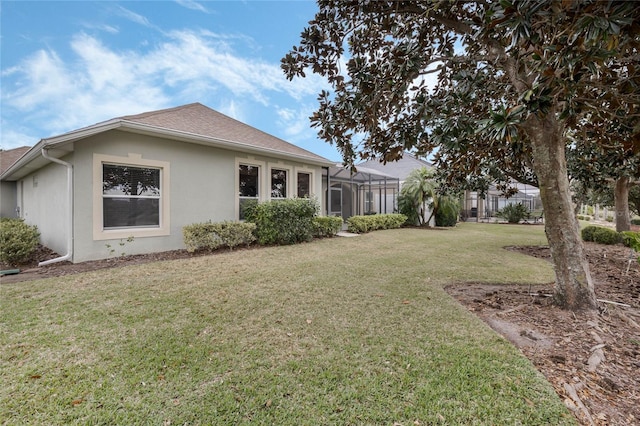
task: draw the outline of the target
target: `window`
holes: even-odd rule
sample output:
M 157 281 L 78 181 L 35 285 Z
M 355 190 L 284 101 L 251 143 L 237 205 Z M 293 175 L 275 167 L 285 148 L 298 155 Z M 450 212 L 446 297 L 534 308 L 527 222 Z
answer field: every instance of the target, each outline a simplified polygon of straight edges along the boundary
M 160 227 L 160 203 L 161 193 L 160 168 L 145 168 L 125 165 L 103 164 L 102 184 L 103 190 L 103 229 L 130 227 Z
M 311 190 L 310 192 L 311 184 L 311 177 L 310 173 L 304 173 L 298 172 L 297 177 L 297 197 L 302 198 L 307 198 L 311 196 Z
M 138 154 L 131 154 L 127 157 L 99 154 L 94 154 L 93 159 L 93 240 L 104 240 L 134 237 L 170 236 L 170 164 L 163 161 L 144 159 Z
M 260 167 L 255 165 L 250 165 L 240 164 L 238 169 L 239 177 L 239 186 L 238 190 L 239 198 L 239 219 L 244 221 L 244 207 L 254 199 L 256 203 L 259 199 L 259 181 Z
M 366 191 L 364 195 L 365 195 L 364 205 L 365 211 L 365 213 L 374 213 L 375 211 L 375 202 L 374 193 L 371 191 Z
M 287 170 L 277 169 L 271 169 L 271 198 L 287 198 Z

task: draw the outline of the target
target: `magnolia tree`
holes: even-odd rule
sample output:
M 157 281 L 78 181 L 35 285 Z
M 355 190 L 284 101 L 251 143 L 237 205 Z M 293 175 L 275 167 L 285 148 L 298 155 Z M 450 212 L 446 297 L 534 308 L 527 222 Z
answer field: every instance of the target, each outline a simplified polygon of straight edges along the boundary
M 565 149 L 570 145 L 569 132 L 580 135 L 580 124 L 591 115 L 604 122 L 623 116 L 637 114 L 639 78 L 638 58 L 640 9 L 634 1 L 538 0 L 461 2 L 457 1 L 412 1 L 320 0 L 318 13 L 301 34 L 301 41 L 281 61 L 287 78 L 304 77 L 308 71 L 324 76 L 334 90 L 319 93 L 319 107 L 310 120 L 321 138 L 337 146 L 347 164 L 353 164 L 356 158 L 382 157 L 382 161 L 393 161 L 412 148 L 420 154 L 435 152 L 435 164 L 455 179 L 479 176 L 492 171 L 537 182 L 545 212 L 545 230 L 551 250 L 556 279 L 554 299 L 559 305 L 572 309 L 596 309 L 597 301 L 570 196 Z M 601 144 L 602 135 L 589 134 L 588 143 Z M 629 138 L 638 143 L 638 134 Z

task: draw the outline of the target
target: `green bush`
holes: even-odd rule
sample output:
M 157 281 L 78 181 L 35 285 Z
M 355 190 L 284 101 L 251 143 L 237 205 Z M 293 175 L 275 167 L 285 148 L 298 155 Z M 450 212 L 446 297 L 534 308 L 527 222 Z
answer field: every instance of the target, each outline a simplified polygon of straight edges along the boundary
M 401 227 L 407 221 L 407 216 L 400 214 L 382 214 L 378 215 L 365 215 L 353 216 L 347 219 L 347 231 L 354 233 L 365 233 L 376 230 L 387 229 L 392 229 Z
M 610 215 L 609 214 L 606 218 L 606 221 L 609 222 L 613 222 L 614 217 Z
M 640 225 L 640 218 L 636 219 L 636 218 L 632 219 L 631 220 L 631 224 L 634 225 Z
M 529 217 L 529 212 L 528 208 L 521 203 L 513 203 L 507 205 L 501 210 L 496 213 L 496 216 L 503 218 L 509 223 L 518 223 L 525 218 Z
M 255 229 L 255 224 L 251 223 L 234 222 L 226 221 L 224 222 L 214 223 L 210 222 L 193 224 L 183 227 L 183 236 L 185 245 L 188 252 L 194 252 L 198 250 L 215 250 L 222 247 L 228 247 L 232 249 L 240 245 L 248 245 L 255 241 L 255 237 L 253 233 Z
M 313 220 L 319 209 L 315 201 L 306 198 L 275 200 L 256 204 L 245 210 L 245 220 L 256 224 L 254 233 L 259 244 L 266 245 L 274 244 L 283 245 L 292 244 L 309 241 L 313 238 L 315 228 Z
M 459 214 L 459 208 L 457 204 L 444 209 L 442 205 L 436 212 L 435 217 L 435 225 L 438 227 L 452 227 L 456 226 L 458 220 Z
M 13 265 L 23 264 L 29 261 L 37 249 L 40 235 L 36 226 L 27 224 L 21 219 L 14 219 L 4 218 L 0 220 L 0 261 Z
M 582 229 L 581 234 L 583 241 L 593 242 L 593 236 L 594 232 L 600 227 L 591 225 Z
M 628 231 L 622 231 L 622 243 L 626 246 L 632 248 L 636 251 L 640 252 L 640 232 Z
M 314 229 L 313 236 L 317 238 L 331 237 L 337 234 L 341 230 L 343 223 L 342 217 L 328 216 L 316 216 L 313 220 Z
M 588 227 L 583 229 L 583 238 L 586 241 L 592 241 L 599 244 L 609 245 L 613 245 L 622 242 L 622 238 L 621 234 L 610 228 L 600 227 L 595 226 L 593 227 Z M 588 228 L 595 228 L 590 231 L 590 240 L 586 240 L 584 236 L 584 231 Z
M 578 220 L 589 221 L 591 220 L 591 217 L 589 216 L 581 215 L 577 215 L 577 218 Z

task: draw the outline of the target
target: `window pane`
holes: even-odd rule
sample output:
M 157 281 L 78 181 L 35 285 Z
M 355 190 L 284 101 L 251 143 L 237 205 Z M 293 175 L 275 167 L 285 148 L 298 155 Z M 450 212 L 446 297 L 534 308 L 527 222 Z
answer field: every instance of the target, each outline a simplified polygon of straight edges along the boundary
M 241 165 L 239 167 L 239 196 L 244 197 L 258 197 L 259 193 L 258 191 L 259 185 L 258 175 L 259 175 L 259 166 Z
M 310 197 L 310 174 L 306 173 L 298 173 L 297 178 L 297 196 L 301 198 Z
M 271 198 L 285 198 L 287 195 L 287 170 L 272 169 L 271 174 Z
M 103 206 L 104 228 L 143 226 L 159 226 L 159 212 L 160 200 L 156 198 L 103 198 Z
M 118 165 L 103 164 L 103 194 L 108 195 L 121 195 L 144 196 L 156 197 L 160 195 L 160 169 L 134 167 Z

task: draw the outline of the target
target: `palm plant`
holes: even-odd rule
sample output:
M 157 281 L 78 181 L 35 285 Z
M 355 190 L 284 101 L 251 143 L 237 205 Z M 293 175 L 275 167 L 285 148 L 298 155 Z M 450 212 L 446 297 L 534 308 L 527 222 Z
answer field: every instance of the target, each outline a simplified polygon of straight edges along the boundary
M 408 217 L 408 222 L 414 224 L 421 226 L 428 225 L 433 217 L 442 209 L 443 214 L 446 210 L 447 216 L 452 216 L 457 219 L 459 211 L 459 205 L 454 197 L 447 195 L 443 195 L 438 192 L 439 184 L 435 177 L 435 173 L 425 167 L 412 171 L 403 184 L 399 197 L 398 203 L 400 212 Z M 431 210 L 429 217 L 425 219 L 427 208 Z M 450 226 L 454 225 L 456 220 L 451 224 L 449 223 L 443 226 Z

